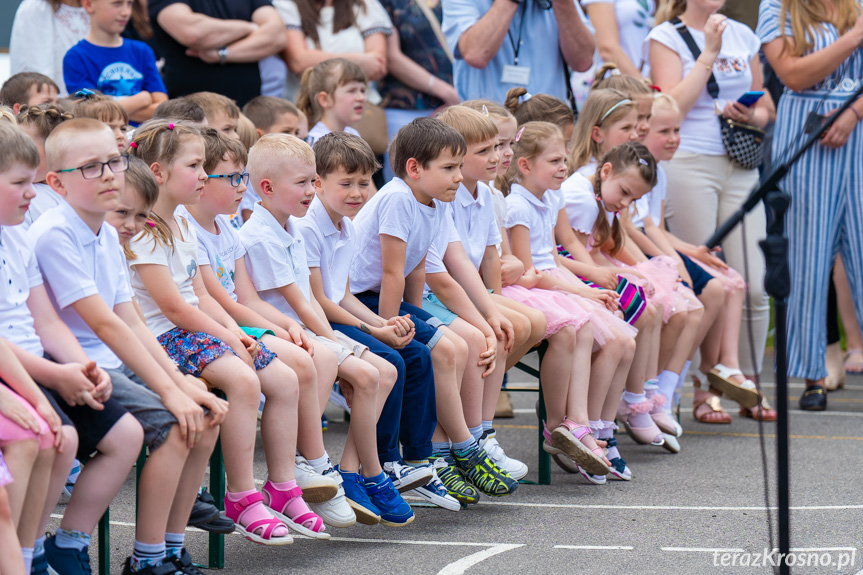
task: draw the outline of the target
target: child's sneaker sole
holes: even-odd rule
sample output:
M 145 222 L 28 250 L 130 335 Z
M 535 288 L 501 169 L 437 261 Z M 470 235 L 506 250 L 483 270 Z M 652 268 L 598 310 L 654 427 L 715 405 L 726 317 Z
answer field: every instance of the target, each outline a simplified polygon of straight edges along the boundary
M 356 515 L 356 522 L 366 525 L 376 525 L 382 522 L 380 516 L 373 513 L 361 505 L 358 504 L 346 497 L 346 500 Z
M 406 521 L 402 522 L 392 522 L 382 519 L 380 520 L 380 524 L 390 527 L 403 527 L 408 525 L 412 523 L 415 518 L 412 514 Z

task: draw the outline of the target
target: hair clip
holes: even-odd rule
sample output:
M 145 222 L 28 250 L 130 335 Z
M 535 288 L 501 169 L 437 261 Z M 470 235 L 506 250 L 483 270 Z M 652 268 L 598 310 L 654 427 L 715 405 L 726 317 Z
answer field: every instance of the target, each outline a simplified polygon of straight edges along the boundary
M 643 158 L 640 158 L 639 156 L 638 160 L 641 165 L 647 166 L 649 165 L 647 161 Z
M 514 141 L 517 142 L 519 142 L 522 135 L 525 129 L 524 125 L 519 131 L 516 136 Z
M 609 68 L 606 72 L 604 78 L 612 77 L 615 76 L 619 76 L 621 75 L 621 71 L 617 68 Z
M 174 123 L 170 123 L 169 122 L 168 127 L 169 130 L 173 130 L 174 128 Z
M 129 145 L 130 148 L 134 149 L 138 147 L 138 144 L 135 142 L 131 142 Z
M 660 87 L 656 85 L 648 85 L 648 86 L 653 92 L 657 93 L 661 93 L 661 91 L 662 91 Z
M 527 92 L 520 97 L 520 98 L 522 102 L 526 102 L 532 98 L 532 94 L 531 94 L 528 92 Z
M 153 221 L 147 220 L 146 223 L 149 227 L 155 227 L 155 223 Z
M 97 95 L 93 90 L 88 89 L 84 88 L 86 89 L 81 89 L 77 91 L 73 94 L 73 97 L 78 98 L 86 99 L 90 97 Z
M 485 117 L 489 117 L 489 111 L 486 105 L 484 103 L 482 106 L 482 113 Z

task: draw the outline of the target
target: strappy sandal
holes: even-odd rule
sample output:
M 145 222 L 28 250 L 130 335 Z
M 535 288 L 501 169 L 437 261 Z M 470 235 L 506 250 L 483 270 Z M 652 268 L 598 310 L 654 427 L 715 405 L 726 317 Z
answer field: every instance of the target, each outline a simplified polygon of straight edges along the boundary
M 863 350 L 849 350 L 844 357 L 844 365 L 846 374 L 855 375 L 863 374 Z M 852 356 L 857 356 L 861 359 L 849 363 L 849 361 Z
M 731 415 L 722 408 L 720 398 L 712 393 L 706 392 L 707 397 L 693 402 L 693 418 L 701 423 L 712 424 L 730 424 L 732 421 Z M 710 419 L 708 414 L 720 413 L 723 417 Z M 706 406 L 710 409 L 700 411 L 702 412 L 699 416 L 698 412 L 700 407 Z
M 765 398 L 762 398 L 760 405 L 750 408 L 740 408 L 739 413 L 742 416 L 750 418 L 757 421 L 769 422 L 776 421 L 778 416 L 776 410 L 771 407 Z
M 649 414 L 654 405 L 652 401 L 648 400 L 637 403 L 630 404 L 621 398 L 618 409 L 617 416 L 618 420 L 622 422 L 627 432 L 635 442 L 642 445 L 647 444 L 655 446 L 664 446 L 664 440 L 663 434 L 652 418 L 648 418 L 649 425 L 641 427 L 634 426 L 630 419 L 633 415 L 644 414 Z
M 313 512 L 302 498 L 302 489 L 298 486 L 285 491 L 277 489 L 268 478 L 262 489 L 262 495 L 264 503 L 273 513 L 291 529 L 300 534 L 315 539 L 329 539 L 331 535 L 325 532 L 325 527 L 322 518 Z M 294 512 L 293 518 L 288 514 Z
M 724 395 L 741 405 L 743 407 L 750 408 L 758 405 L 761 397 L 755 384 L 751 380 L 746 379 L 741 383 L 730 378 L 737 376 L 744 376 L 741 370 L 734 368 L 730 368 L 722 364 L 716 364 L 707 375 L 710 387 L 718 391 L 720 395 Z
M 589 427 L 564 418 L 564 421 L 551 432 L 551 445 L 564 453 L 589 473 L 593 475 L 605 475 L 609 473 L 609 465 L 604 456 L 604 451 L 602 447 L 591 448 L 586 442 L 593 439 Z
M 287 533 L 288 527 L 280 520 L 268 513 L 268 517 L 252 521 L 244 526 L 245 518 L 249 510 L 259 505 L 263 506 L 263 497 L 260 492 L 255 491 L 238 501 L 232 501 L 225 495 L 225 511 L 227 516 L 235 522 L 235 529 L 249 540 L 263 545 L 274 546 L 290 545 L 294 539 Z M 274 535 L 274 531 L 280 527 L 285 528 L 286 535 L 281 536 Z

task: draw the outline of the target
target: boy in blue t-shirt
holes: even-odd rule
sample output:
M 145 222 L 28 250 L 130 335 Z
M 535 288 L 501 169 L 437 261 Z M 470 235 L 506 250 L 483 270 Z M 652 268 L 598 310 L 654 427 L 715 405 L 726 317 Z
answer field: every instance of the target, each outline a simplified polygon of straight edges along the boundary
M 156 66 L 156 60 L 152 49 L 143 42 L 126 39 L 121 36 L 131 16 L 133 0 L 82 0 L 82 5 L 90 16 L 90 34 L 67 51 L 63 63 L 64 80 L 70 93 L 86 88 L 98 90 L 108 96 L 116 97 L 134 124 L 143 122 L 151 118 L 157 105 L 167 99 L 166 89 Z

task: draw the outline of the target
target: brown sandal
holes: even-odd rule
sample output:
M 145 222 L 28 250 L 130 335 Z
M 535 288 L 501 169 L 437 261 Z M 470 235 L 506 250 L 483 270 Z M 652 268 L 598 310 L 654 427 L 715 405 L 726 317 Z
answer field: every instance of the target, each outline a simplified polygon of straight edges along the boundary
M 712 393 L 709 396 L 701 400 L 695 400 L 693 404 L 693 418 L 702 423 L 711 424 L 730 424 L 732 421 L 731 415 L 722 408 L 720 398 Z M 698 411 L 701 406 L 707 406 L 710 410 L 702 410 L 699 416 Z M 721 414 L 720 418 L 710 418 L 710 415 L 716 413 Z
M 762 398 L 761 404 L 750 408 L 745 408 L 741 407 L 739 414 L 757 421 L 768 422 L 776 421 L 778 416 L 776 410 L 771 407 L 765 398 Z

